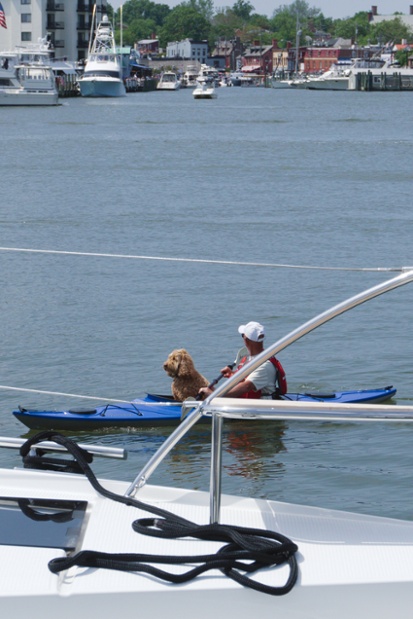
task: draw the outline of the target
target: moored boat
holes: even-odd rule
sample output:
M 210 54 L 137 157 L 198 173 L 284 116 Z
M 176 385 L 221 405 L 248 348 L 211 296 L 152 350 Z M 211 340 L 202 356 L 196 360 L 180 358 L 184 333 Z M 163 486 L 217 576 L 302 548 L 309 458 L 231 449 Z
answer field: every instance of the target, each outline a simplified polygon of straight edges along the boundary
M 355 60 L 349 71 L 349 77 L 348 90 L 364 90 L 369 91 L 373 90 L 386 91 L 409 91 L 413 90 L 413 67 L 402 67 L 382 58 L 373 58 L 368 60 L 358 59 Z
M 50 66 L 39 64 L 26 64 L 22 65 L 14 65 L 13 68 L 4 69 L 0 69 L 0 106 L 51 106 L 59 104 L 55 78 L 52 70 Z
M 172 71 L 165 71 L 161 76 L 157 85 L 157 90 L 176 91 L 180 89 L 180 81 L 176 73 Z
M 79 84 L 80 92 L 83 97 L 121 97 L 126 95 L 126 89 L 123 81 L 121 56 L 117 53 L 112 25 L 109 21 L 108 16 L 104 15 L 101 22 L 97 26 L 92 45 L 89 50 L 85 65 L 84 71 L 79 80 Z
M 76 96 L 79 94 L 78 83 L 77 84 L 79 69 L 77 63 L 68 61 L 66 58 L 61 58 L 55 57 L 55 50 L 48 36 L 38 39 L 37 43 L 32 43 L 25 46 L 17 46 L 14 50 L 0 51 L 0 67 L 9 71 L 14 70 L 19 66 L 30 67 L 42 66 L 52 70 L 59 97 Z M 9 81 L 11 73 L 2 73 L 2 86 L 10 85 Z
M 198 67 L 195 65 L 188 65 L 182 77 L 181 82 L 181 87 L 194 88 L 196 85 L 196 79 L 198 75 L 199 71 Z
M 347 90 L 349 83 L 349 76 L 350 66 L 348 62 L 344 63 L 337 62 L 331 65 L 330 69 L 318 76 L 309 76 L 307 85 L 306 87 L 311 90 Z

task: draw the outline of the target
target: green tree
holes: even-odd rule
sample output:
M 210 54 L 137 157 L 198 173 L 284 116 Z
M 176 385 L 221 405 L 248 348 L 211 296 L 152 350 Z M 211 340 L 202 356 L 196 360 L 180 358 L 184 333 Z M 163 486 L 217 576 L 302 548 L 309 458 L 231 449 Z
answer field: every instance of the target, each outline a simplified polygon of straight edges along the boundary
M 409 48 L 397 51 L 394 58 L 400 65 L 401 67 L 405 67 L 408 66 L 408 58 L 412 56 L 413 48 Z
M 395 17 L 397 18 L 380 22 L 371 26 L 369 35 L 372 42 L 376 42 L 383 44 L 391 41 L 400 43 L 402 39 L 412 40 L 413 34 L 413 30 L 403 23 L 399 17 Z
M 237 0 L 233 5 L 232 9 L 233 13 L 242 19 L 242 20 L 247 21 L 250 19 L 251 14 L 255 7 L 247 0 Z
M 359 42 L 369 35 L 370 26 L 367 12 L 359 12 L 354 17 L 345 19 L 339 19 L 334 21 L 334 27 L 333 32 L 334 36 L 349 39 L 353 39 Z
M 214 9 L 213 0 L 188 0 L 188 2 L 182 4 L 189 6 L 195 10 L 207 20 L 207 21 L 212 22 L 214 15 Z
M 129 46 L 133 46 L 135 42 L 141 39 L 147 39 L 152 37 L 152 35 L 156 33 L 157 27 L 156 22 L 152 19 L 133 19 L 123 31 L 123 37 L 124 45 Z
M 128 0 L 123 6 L 122 12 L 123 14 L 123 23 L 127 25 L 131 24 L 135 20 L 139 19 L 144 20 L 152 20 L 159 26 L 161 26 L 171 10 L 169 6 L 165 4 L 158 4 L 149 0 Z M 119 20 L 120 8 L 117 13 Z
M 297 30 L 301 31 L 301 41 L 306 36 L 313 36 L 316 29 L 322 29 L 326 26 L 325 19 L 320 10 L 316 7 L 312 7 L 304 0 L 296 0 L 290 5 L 282 5 L 274 11 L 270 24 L 273 32 L 278 40 L 295 42 Z
M 243 25 L 243 21 L 229 6 L 218 10 L 213 19 L 213 32 L 216 39 L 222 38 L 227 40 L 231 40 L 234 38 L 236 31 L 242 29 Z
M 180 4 L 172 10 L 166 18 L 159 32 L 159 38 L 161 46 L 165 47 L 168 42 L 179 41 L 188 38 L 196 40 L 209 40 L 212 29 L 211 24 L 193 8 L 185 4 Z
M 255 27 L 256 28 L 260 28 L 264 31 L 270 32 L 271 31 L 271 27 L 270 20 L 267 16 L 255 13 L 250 16 L 249 24 Z

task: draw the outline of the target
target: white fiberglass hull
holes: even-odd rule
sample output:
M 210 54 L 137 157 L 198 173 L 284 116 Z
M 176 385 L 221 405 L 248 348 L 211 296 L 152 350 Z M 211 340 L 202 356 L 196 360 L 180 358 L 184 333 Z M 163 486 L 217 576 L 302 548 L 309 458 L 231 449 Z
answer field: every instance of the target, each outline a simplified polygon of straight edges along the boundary
M 290 619 L 410 619 L 413 600 L 413 523 L 288 504 L 273 501 L 248 499 L 223 495 L 221 510 L 221 523 L 272 530 L 286 535 L 298 545 L 298 582 L 288 594 L 277 597 L 245 588 L 216 570 L 183 585 L 165 584 L 149 574 L 127 573 L 115 570 L 73 567 L 57 575 L 51 573 L 47 567 L 50 560 L 66 554 L 57 548 L 0 545 L 0 610 L 5 617 L 30 615 L 31 619 L 42 619 L 53 614 L 63 619 L 92 614 L 104 619 L 112 619 L 121 611 L 122 619 L 136 618 L 137 608 L 142 616 L 168 616 L 174 619 L 206 619 L 227 617 L 229 611 L 241 619 L 249 619 L 257 613 L 264 619 L 284 616 Z M 149 537 L 134 532 L 131 525 L 138 518 L 147 517 L 147 513 L 98 495 L 83 476 L 70 474 L 15 469 L 0 471 L 2 497 L 57 498 L 88 502 L 87 513 L 75 550 L 98 550 L 111 553 L 202 554 L 216 551 L 220 543 L 190 539 L 171 540 Z M 209 522 L 209 493 L 145 485 L 135 498 L 156 505 L 201 524 Z M 288 575 L 287 565 L 260 571 L 256 578 L 270 585 L 283 585 Z M 105 480 L 101 482 L 104 487 L 123 496 L 129 484 Z M 180 567 L 166 566 L 167 571 L 180 571 Z
M 81 96 L 86 97 L 122 97 L 126 95 L 126 90 L 122 80 L 110 78 L 99 78 L 93 77 L 89 78 L 85 77 L 79 80 L 79 85 Z
M 272 79 L 271 84 L 272 88 L 277 89 L 283 89 L 290 88 L 292 84 L 293 80 L 288 80 Z
M 4 90 L 0 90 L 0 106 L 53 106 L 59 104 L 57 92 L 52 91 L 50 92 L 28 92 L 23 89 L 10 90 L 12 89 Z
M 194 99 L 213 99 L 217 98 L 217 96 L 214 92 L 208 93 L 210 92 L 203 92 L 195 93 L 194 91 L 193 95 Z
M 217 96 L 214 87 L 210 85 L 202 84 L 200 85 L 196 85 L 198 86 L 194 89 L 193 94 L 194 99 L 215 99 Z
M 348 76 L 341 78 L 317 79 L 309 80 L 308 83 L 307 88 L 311 90 L 348 90 L 349 80 Z
M 177 81 L 177 83 L 158 83 L 157 88 L 157 90 L 172 91 L 176 91 L 180 89 L 180 85 Z

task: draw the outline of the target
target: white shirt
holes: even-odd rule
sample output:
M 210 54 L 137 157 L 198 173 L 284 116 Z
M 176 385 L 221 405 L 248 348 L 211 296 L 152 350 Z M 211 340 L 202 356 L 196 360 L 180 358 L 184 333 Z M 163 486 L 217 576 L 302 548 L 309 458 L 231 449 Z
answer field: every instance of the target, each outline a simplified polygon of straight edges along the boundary
M 258 368 L 249 374 L 246 379 L 253 383 L 255 390 L 261 390 L 263 395 L 270 395 L 275 392 L 276 384 L 276 368 L 270 360 L 267 360 Z M 247 357 L 246 363 L 250 361 L 253 357 L 250 356 L 247 349 L 244 347 L 238 351 L 235 363 L 237 368 L 243 358 Z

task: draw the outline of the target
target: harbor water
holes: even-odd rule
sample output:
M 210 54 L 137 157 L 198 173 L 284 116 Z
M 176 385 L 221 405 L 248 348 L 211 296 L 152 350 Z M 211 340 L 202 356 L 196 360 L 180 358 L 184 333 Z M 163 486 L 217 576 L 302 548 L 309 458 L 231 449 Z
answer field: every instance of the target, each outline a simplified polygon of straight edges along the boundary
M 24 438 L 33 435 L 11 413 L 18 406 L 56 410 L 105 402 L 106 398 L 126 400 L 151 392 L 170 393 L 170 382 L 161 365 L 173 348 L 188 348 L 199 370 L 212 380 L 242 345 L 237 326 L 253 319 L 265 324 L 268 345 L 329 307 L 398 273 L 389 269 L 412 265 L 413 126 L 411 93 L 314 92 L 257 88 L 221 88 L 215 101 L 194 101 L 191 91 L 132 93 L 121 99 L 68 99 L 58 108 L 2 108 L 0 117 L 2 186 L 0 208 L 1 314 L 0 435 Z M 413 425 L 406 424 L 286 422 L 232 423 L 225 426 L 223 491 L 401 518 L 413 518 Z M 394 404 L 413 404 L 411 315 L 413 287 L 409 285 L 371 301 L 326 324 L 280 353 L 291 391 L 326 391 L 380 387 L 392 384 L 398 389 Z M 77 440 L 127 448 L 127 461 L 95 460 L 92 468 L 103 477 L 132 480 L 173 428 L 168 427 L 71 433 Z M 151 478 L 152 483 L 207 489 L 209 482 L 209 425 L 205 423 L 193 429 Z M 19 464 L 17 452 L 1 450 L 0 465 Z

